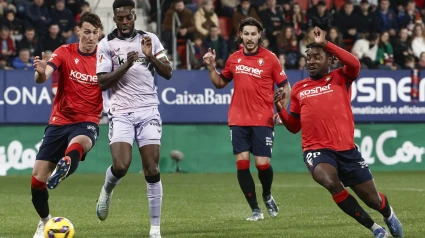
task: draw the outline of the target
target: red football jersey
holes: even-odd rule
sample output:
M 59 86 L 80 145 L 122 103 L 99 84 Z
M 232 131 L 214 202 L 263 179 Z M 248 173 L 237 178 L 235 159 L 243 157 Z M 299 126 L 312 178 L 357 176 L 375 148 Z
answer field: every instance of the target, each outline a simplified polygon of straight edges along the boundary
M 347 78 L 343 73 L 343 68 L 338 68 L 321 79 L 317 80 L 313 80 L 309 78 L 304 79 L 294 84 L 291 94 L 291 103 L 290 110 L 292 114 L 297 114 L 300 116 L 302 132 L 302 143 L 303 151 L 328 148 L 338 151 L 344 151 L 354 148 L 354 120 L 351 107 L 351 87 L 352 79 Z
M 257 53 L 249 55 L 244 53 L 243 48 L 231 55 L 227 60 L 226 65 L 221 74 L 224 79 L 229 81 L 234 79 L 234 90 L 228 114 L 228 122 L 229 126 L 263 126 L 274 127 L 273 121 L 274 107 L 273 97 L 274 93 L 274 83 L 279 86 L 283 86 L 286 81 L 286 75 L 280 64 L 276 55 L 266 49 L 260 47 Z
M 97 82 L 96 69 L 96 50 L 92 53 L 88 54 L 80 52 L 78 47 L 78 43 L 74 43 L 61 46 L 54 51 L 48 63 L 51 66 L 59 71 L 59 80 L 57 93 L 54 102 L 49 124 L 60 125 L 72 124 L 82 122 L 88 122 L 99 123 L 99 116 L 102 110 L 102 92 Z

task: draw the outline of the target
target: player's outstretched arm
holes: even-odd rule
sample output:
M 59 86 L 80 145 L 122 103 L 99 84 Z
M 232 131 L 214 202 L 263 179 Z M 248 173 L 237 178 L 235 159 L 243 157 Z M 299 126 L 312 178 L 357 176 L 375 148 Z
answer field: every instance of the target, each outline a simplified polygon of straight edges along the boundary
M 47 61 L 49 61 L 43 51 L 41 59 L 37 56 L 35 57 L 33 65 L 34 65 L 35 73 L 34 78 L 37 84 L 39 84 L 43 83 L 50 77 L 54 70 L 50 65 L 47 65 Z
M 327 51 L 332 54 L 344 65 L 343 72 L 346 76 L 354 80 L 355 79 L 357 78 L 360 72 L 361 65 L 360 62 L 354 55 L 330 42 L 329 42 L 325 39 L 326 33 L 326 32 L 317 27 L 315 27 L 314 30 L 315 38 L 315 42 L 321 44 L 325 49 Z
M 289 131 L 294 134 L 298 133 L 301 129 L 301 125 L 300 118 L 297 116 L 290 114 L 286 111 L 286 107 L 283 106 L 287 106 L 289 102 L 289 98 L 286 94 L 285 96 L 284 88 L 279 88 L 279 90 L 275 93 L 274 97 L 274 101 L 280 118 L 282 123 L 287 129 Z M 288 92 L 288 89 L 285 90 Z
M 116 84 L 125 74 L 133 65 L 134 63 L 138 58 L 138 53 L 134 51 L 130 52 L 128 52 L 127 57 L 127 61 L 123 64 L 118 67 L 113 71 L 108 73 L 99 73 L 97 74 L 98 80 L 98 84 L 100 87 L 102 91 L 104 91 L 110 88 Z
M 223 79 L 223 78 L 220 74 L 216 69 L 214 65 L 216 56 L 216 54 L 215 50 L 212 50 L 209 48 L 207 53 L 204 55 L 203 59 L 206 66 L 209 72 L 209 75 L 210 79 L 216 88 L 219 89 L 223 88 L 230 82 L 228 81 Z

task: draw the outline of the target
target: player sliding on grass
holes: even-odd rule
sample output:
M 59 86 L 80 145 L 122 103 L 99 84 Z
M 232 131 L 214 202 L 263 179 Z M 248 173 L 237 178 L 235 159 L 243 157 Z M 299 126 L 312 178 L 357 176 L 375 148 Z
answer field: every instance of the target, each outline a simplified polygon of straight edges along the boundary
M 291 103 L 289 115 L 284 104 L 288 103 L 288 97 L 281 95 L 283 90 L 278 90 L 275 94 L 275 102 L 281 121 L 289 131 L 295 134 L 302 130 L 302 147 L 304 154 L 304 161 L 314 180 L 328 190 L 332 195 L 334 201 L 344 212 L 354 218 L 361 224 L 372 231 L 376 238 L 383 238 L 388 237 L 387 231 L 382 227 L 374 222 L 370 216 L 363 209 L 356 200 L 344 187 L 351 187 L 358 197 L 371 208 L 381 213 L 393 237 L 403 237 L 403 231 L 402 226 L 384 194 L 377 192 L 371 172 L 354 143 L 354 121 L 350 103 L 351 97 L 351 84 L 358 77 L 360 70 L 360 63 L 353 55 L 325 40 L 325 32 L 316 27 L 314 31 L 316 41 L 307 46 L 307 66 L 311 76 L 298 82 L 294 85 L 290 96 Z M 334 56 L 345 66 L 330 72 L 328 72 Z
M 43 230 L 45 223 L 50 219 L 46 181 L 48 189 L 53 189 L 63 180 L 76 171 L 80 160 L 84 160 L 86 153 L 95 145 L 99 131 L 98 126 L 100 114 L 102 110 L 102 93 L 98 85 L 96 73 L 96 51 L 99 35 L 99 29 L 103 26 L 98 16 L 92 13 L 84 13 L 77 24 L 80 38 L 79 43 L 63 45 L 54 51 L 50 59 L 45 58 L 44 52 L 41 59 L 37 56 L 34 61 L 36 83 L 44 83 L 55 70 L 59 70 L 60 76 L 58 88 L 48 126 L 45 131 L 43 140 L 33 168 L 31 186 L 32 202 L 41 219 L 36 232 L 33 238 L 44 238 Z
M 258 170 L 258 176 L 263 188 L 262 196 L 269 214 L 273 217 L 277 216 L 279 209 L 271 194 L 271 189 L 273 178 L 273 172 L 270 162 L 274 137 L 273 129 L 274 125 L 273 117 L 274 109 L 273 101 L 274 83 L 282 90 L 289 93 L 290 87 L 285 74 L 276 56 L 261 46 L 261 35 L 263 28 L 261 24 L 253 18 L 248 18 L 240 21 L 238 43 L 243 44 L 243 48 L 231 55 L 227 61 L 226 65 L 221 74 L 216 71 L 215 66 L 216 53 L 210 49 L 203 59 L 209 71 L 210 79 L 216 88 L 223 88 L 234 78 L 234 90 L 228 116 L 233 152 L 236 156 L 237 177 L 241 188 L 252 210 L 252 215 L 246 220 L 255 221 L 265 218 L 258 204 L 255 189 L 255 184 L 250 172 L 250 152 L 255 156 L 255 164 Z
M 126 174 L 132 159 L 132 148 L 134 140 L 136 140 L 142 160 L 147 189 L 151 222 L 150 238 L 160 238 L 160 223 L 162 199 L 162 186 L 159 167 L 159 158 L 162 129 L 162 121 L 158 109 L 159 103 L 154 78 L 154 72 L 167 79 L 171 78 L 172 68 L 164 52 L 164 48 L 155 34 L 133 29 L 136 18 L 134 0 L 115 0 L 113 4 L 114 18 L 117 28 L 100 42 L 97 54 L 98 56 L 97 72 L 100 87 L 105 90 L 104 97 L 106 107 L 108 111 L 110 148 L 112 156 L 112 165 L 107 169 L 105 181 L 100 193 L 96 210 L 99 220 L 106 220 L 114 188 Z

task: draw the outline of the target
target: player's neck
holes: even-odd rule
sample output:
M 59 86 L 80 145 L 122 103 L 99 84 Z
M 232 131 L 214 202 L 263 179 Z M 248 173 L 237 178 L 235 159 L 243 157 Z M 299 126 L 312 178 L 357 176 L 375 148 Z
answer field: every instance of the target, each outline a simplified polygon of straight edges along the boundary
M 86 55 L 90 55 L 94 53 L 95 53 L 96 49 L 97 48 L 91 49 L 85 49 L 82 44 L 78 44 L 78 50 L 80 54 Z
M 260 48 L 258 45 L 257 47 L 252 50 L 249 50 L 245 47 L 244 46 L 243 51 L 244 55 L 248 56 L 257 54 Z

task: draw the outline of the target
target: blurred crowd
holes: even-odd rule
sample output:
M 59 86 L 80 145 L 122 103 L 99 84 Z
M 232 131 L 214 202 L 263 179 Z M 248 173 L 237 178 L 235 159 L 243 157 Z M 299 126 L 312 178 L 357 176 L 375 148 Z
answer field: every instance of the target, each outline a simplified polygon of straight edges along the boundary
M 63 44 L 78 42 L 79 39 L 77 35 L 75 26 L 78 21 L 82 11 L 90 11 L 90 7 L 89 3 L 81 0 L 0 0 L 0 38 L 1 42 L 0 47 L 0 69 L 6 70 L 15 69 L 33 69 L 33 60 L 35 56 L 40 56 L 41 52 L 45 52 L 47 56 L 51 55 L 54 50 Z
M 223 67 L 229 55 L 241 46 L 234 43 L 240 21 L 248 17 L 253 17 L 262 22 L 264 28 L 263 37 L 264 46 L 276 54 L 285 69 L 304 69 L 306 64 L 306 45 L 312 42 L 314 35 L 312 30 L 316 25 L 328 33 L 328 40 L 353 53 L 361 61 L 363 69 L 385 69 L 389 70 L 419 68 L 425 68 L 425 34 L 423 18 L 425 13 L 425 5 L 424 0 L 279 0 L 180 0 L 166 1 L 162 6 L 162 40 L 169 54 L 172 54 L 172 23 L 173 15 L 177 15 L 181 24 L 176 30 L 177 34 L 177 50 L 179 54 L 181 63 L 180 68 L 187 68 L 187 62 L 185 53 L 187 39 L 192 41 L 196 59 L 189 61 L 192 67 L 203 68 L 202 57 L 209 48 L 215 49 L 217 53 L 216 65 L 218 69 Z M 151 0 L 150 21 L 156 21 L 156 15 L 155 0 Z M 338 67 L 340 63 L 336 61 L 334 67 Z

